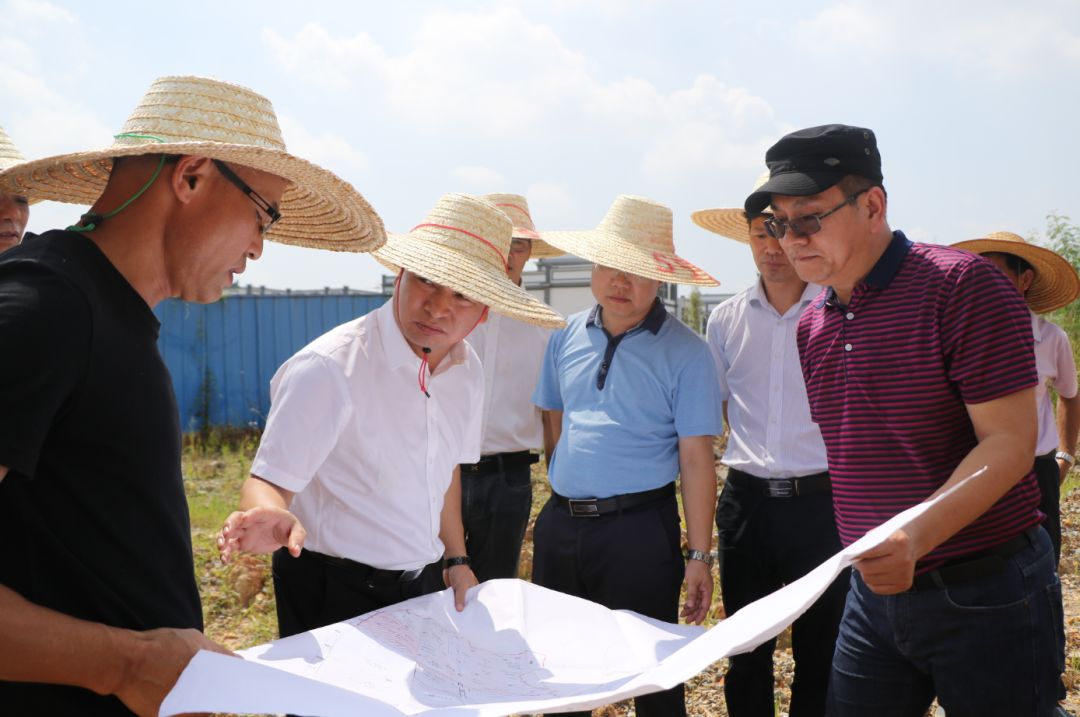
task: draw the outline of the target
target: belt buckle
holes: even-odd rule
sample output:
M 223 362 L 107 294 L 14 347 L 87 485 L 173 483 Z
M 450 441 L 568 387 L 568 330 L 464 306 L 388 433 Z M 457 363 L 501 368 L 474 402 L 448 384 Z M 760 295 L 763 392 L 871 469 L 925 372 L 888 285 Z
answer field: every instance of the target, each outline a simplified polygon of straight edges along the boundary
M 571 516 L 574 517 L 598 517 L 600 515 L 596 497 L 588 499 L 567 499 Z
M 770 480 L 766 482 L 768 496 L 772 497 L 785 498 L 794 496 L 796 493 L 794 481 L 784 479 L 779 480 Z
M 410 582 L 420 577 L 424 569 L 425 568 L 417 568 L 415 569 L 402 571 L 398 578 L 398 582 L 404 583 L 405 582 Z

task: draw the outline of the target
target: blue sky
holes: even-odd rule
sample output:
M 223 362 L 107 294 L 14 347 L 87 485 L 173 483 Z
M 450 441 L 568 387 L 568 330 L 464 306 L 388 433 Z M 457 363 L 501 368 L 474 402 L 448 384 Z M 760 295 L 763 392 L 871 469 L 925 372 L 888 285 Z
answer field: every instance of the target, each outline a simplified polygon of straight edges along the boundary
M 0 41 L 6 49 L 0 68 L 0 122 L 27 157 L 106 146 L 155 76 L 199 73 L 249 86 L 274 102 L 289 150 L 331 169 L 357 186 L 392 230 L 408 230 L 446 191 L 525 193 L 540 230 L 594 227 L 617 194 L 643 194 L 673 207 L 677 250 L 721 280 L 723 292 L 746 288 L 756 277 L 747 248 L 693 226 L 690 212 L 712 206 L 739 206 L 763 168 L 764 149 L 789 130 L 833 121 L 868 126 L 879 135 L 891 224 L 919 240 L 946 244 L 1003 229 L 1031 236 L 1044 230 L 1049 211 L 1080 219 L 1078 112 L 1080 108 L 1080 3 L 1070 0 L 955 2 L 940 0 L 739 3 L 697 0 L 589 0 L 420 2 L 242 1 L 151 3 L 0 0 Z M 240 281 L 278 288 L 377 287 L 382 269 L 366 255 L 343 255 L 271 245 Z M 35 205 L 29 229 L 38 231 L 68 224 L 80 214 L 75 206 Z

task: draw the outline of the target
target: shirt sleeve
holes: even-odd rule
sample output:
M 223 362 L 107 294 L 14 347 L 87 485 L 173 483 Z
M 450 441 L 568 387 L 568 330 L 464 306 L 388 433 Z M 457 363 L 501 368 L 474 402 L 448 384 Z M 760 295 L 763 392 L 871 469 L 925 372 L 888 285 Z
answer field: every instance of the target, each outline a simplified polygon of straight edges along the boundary
M 730 362 L 724 350 L 724 341 L 728 328 L 720 311 L 720 307 L 716 307 L 708 320 L 706 331 L 706 339 L 716 367 L 716 374 L 721 402 L 730 399 L 730 391 L 727 379 L 727 374 L 730 369 Z
M 561 329 L 554 332 L 548 340 L 538 382 L 532 398 L 534 404 L 543 410 L 551 410 L 560 411 L 564 409 L 559 380 L 558 361 L 560 351 L 565 335 L 566 329 Z
M 957 386 L 962 399 L 966 404 L 975 404 L 997 399 L 1038 384 L 1030 314 L 1020 294 L 1002 273 L 988 261 L 979 259 L 962 265 L 950 292 L 943 302 L 940 314 L 942 344 L 949 378 Z
M 464 463 L 469 464 L 478 462 L 481 456 L 483 435 L 483 419 L 486 411 L 485 400 L 485 369 L 481 367 L 479 359 L 474 355 L 470 360 L 474 365 L 472 378 L 474 395 L 478 398 L 470 403 L 470 409 L 461 448 L 461 453 L 457 460 L 459 464 Z
M 337 443 L 352 412 L 349 389 L 341 368 L 321 355 L 308 352 L 293 356 L 280 368 L 271 381 L 271 407 L 264 431 L 250 473 L 294 493 L 304 489 Z
M 45 441 L 68 399 L 77 388 L 86 370 L 91 340 L 92 324 L 90 310 L 83 294 L 64 278 L 44 268 L 23 262 L 11 262 L 0 268 L 0 373 L 0 465 L 31 478 L 35 473 Z
M 710 352 L 699 338 L 695 338 L 696 345 L 693 357 L 683 368 L 678 377 L 674 394 L 674 421 L 676 433 L 680 438 L 703 435 L 719 435 L 723 430 L 720 392 L 715 363 Z

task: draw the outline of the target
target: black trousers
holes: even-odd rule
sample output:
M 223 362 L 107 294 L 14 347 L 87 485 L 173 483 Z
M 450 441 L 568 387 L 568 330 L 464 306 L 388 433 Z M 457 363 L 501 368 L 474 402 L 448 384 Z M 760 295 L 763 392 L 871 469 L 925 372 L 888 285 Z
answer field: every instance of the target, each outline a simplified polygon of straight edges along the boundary
M 470 473 L 463 470 L 461 476 L 462 506 L 462 518 L 466 536 L 466 550 L 471 559 L 472 570 L 480 582 L 498 578 L 517 578 L 522 544 L 530 515 L 532 500 L 531 465 L 525 464 L 485 473 Z
M 572 517 L 551 498 L 537 517 L 534 529 L 533 581 L 538 585 L 593 601 L 612 609 L 628 609 L 650 617 L 673 623 L 678 622 L 678 602 L 685 569 L 680 543 L 680 526 L 676 500 L 674 496 L 621 512 L 594 517 Z M 679 717 L 686 714 L 683 685 L 671 689 L 635 698 L 637 717 Z M 591 712 L 562 713 L 589 716 Z
M 1049 536 L 1054 549 L 1056 564 L 1060 563 L 1061 545 L 1060 488 L 1060 473 L 1054 451 L 1035 458 L 1034 468 L 1041 495 L 1039 508 L 1046 516 L 1043 525 Z
M 799 578 L 839 551 L 841 546 L 835 524 L 831 491 L 788 497 L 770 497 L 754 488 L 755 477 L 731 468 L 719 501 L 716 516 L 719 538 L 721 591 L 725 610 L 729 614 Z M 845 571 L 793 626 L 792 641 L 795 666 L 790 717 L 824 716 L 832 659 L 849 582 L 849 571 Z M 728 712 L 731 717 L 774 716 L 774 679 L 773 666 L 774 638 L 750 652 L 731 657 L 724 687 Z
M 285 637 L 346 620 L 399 602 L 443 589 L 441 561 L 437 561 L 425 567 L 420 577 L 408 582 L 372 581 L 362 571 L 342 567 L 323 560 L 318 554 L 306 549 L 295 559 L 283 547 L 272 555 L 272 571 L 280 636 Z

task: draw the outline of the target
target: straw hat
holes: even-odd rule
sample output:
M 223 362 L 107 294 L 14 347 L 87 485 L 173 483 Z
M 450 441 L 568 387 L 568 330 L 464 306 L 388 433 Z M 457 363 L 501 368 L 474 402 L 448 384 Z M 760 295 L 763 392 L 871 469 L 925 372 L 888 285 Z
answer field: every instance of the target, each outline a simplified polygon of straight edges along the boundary
M 481 197 L 496 205 L 509 217 L 513 225 L 512 238 L 530 239 L 532 247 L 530 257 L 534 259 L 558 256 L 565 253 L 543 241 L 542 236 L 536 229 L 530 214 L 527 202 L 524 196 L 513 194 L 489 194 Z
M 390 233 L 385 245 L 373 253 L 373 257 L 396 273 L 401 267 L 438 284 L 452 289 L 502 315 L 540 326 L 556 328 L 564 326 L 565 322 L 560 315 L 511 281 L 507 275 L 506 259 L 511 241 L 511 222 L 503 212 L 492 203 L 469 195 L 449 193 L 443 196 L 422 222 L 406 234 Z
M 0 192 L 85 205 L 94 204 L 104 188 L 115 157 L 162 153 L 205 156 L 271 173 L 291 182 L 280 203 L 282 218 L 268 233 L 266 238 L 287 244 L 342 251 L 370 251 L 385 242 L 384 228 L 378 215 L 352 186 L 329 171 L 287 153 L 271 102 L 247 88 L 207 78 L 186 76 L 159 78 L 154 82 L 121 129 L 111 147 L 31 161 L 0 171 Z
M 621 270 L 639 276 L 670 283 L 715 286 L 720 283 L 698 267 L 675 254 L 673 242 L 673 227 L 672 212 L 668 207 L 646 198 L 624 195 L 616 199 L 596 230 L 544 232 L 545 239 L 559 249 L 601 265 Z
M 747 215 L 744 208 L 742 206 L 735 208 L 723 208 L 699 210 L 691 215 L 692 220 L 699 226 L 707 230 L 744 243 L 749 243 L 750 237 Z M 756 192 L 769 178 L 770 174 L 767 169 L 756 181 L 751 193 Z M 766 207 L 762 213 L 771 213 L 771 207 Z
M 26 161 L 25 159 L 15 146 L 1 126 L 0 129 L 0 171 Z
M 1080 296 L 1080 279 L 1075 268 L 1065 259 L 1052 250 L 1027 242 L 1019 235 L 1009 232 L 994 232 L 983 238 L 959 242 L 951 246 L 978 254 L 1005 253 L 1020 257 L 1033 267 L 1035 277 L 1025 296 L 1025 300 L 1032 312 L 1046 313 L 1070 304 Z

